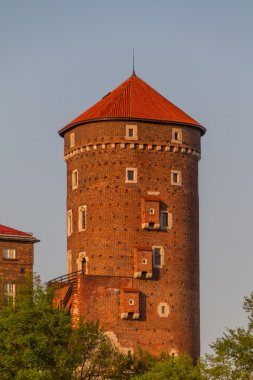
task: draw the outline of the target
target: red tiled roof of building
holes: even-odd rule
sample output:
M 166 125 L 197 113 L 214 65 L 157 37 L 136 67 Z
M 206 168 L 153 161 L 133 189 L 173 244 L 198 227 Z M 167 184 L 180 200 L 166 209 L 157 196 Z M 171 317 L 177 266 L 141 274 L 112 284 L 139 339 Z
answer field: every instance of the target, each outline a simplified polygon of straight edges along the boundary
M 59 133 L 62 137 L 67 130 L 76 125 L 86 122 L 103 119 L 122 119 L 147 120 L 165 122 L 170 122 L 191 125 L 200 128 L 203 134 L 205 132 L 205 128 L 179 108 L 169 101 L 141 79 L 133 73 L 133 75 L 117 87 L 117 88 L 110 92 L 94 105 L 76 118 L 59 131 Z
M 0 225 L 0 235 L 4 235 L 17 236 L 32 237 L 32 234 L 30 233 L 25 232 L 15 229 L 2 225 Z

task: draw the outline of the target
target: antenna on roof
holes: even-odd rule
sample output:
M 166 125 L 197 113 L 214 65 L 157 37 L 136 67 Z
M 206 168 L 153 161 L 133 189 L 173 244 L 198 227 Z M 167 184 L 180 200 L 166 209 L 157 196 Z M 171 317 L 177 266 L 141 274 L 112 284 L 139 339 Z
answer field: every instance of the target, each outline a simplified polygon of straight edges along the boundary
M 135 73 L 135 68 L 134 55 L 134 47 L 133 50 L 133 67 L 132 76 L 133 76 L 137 75 Z

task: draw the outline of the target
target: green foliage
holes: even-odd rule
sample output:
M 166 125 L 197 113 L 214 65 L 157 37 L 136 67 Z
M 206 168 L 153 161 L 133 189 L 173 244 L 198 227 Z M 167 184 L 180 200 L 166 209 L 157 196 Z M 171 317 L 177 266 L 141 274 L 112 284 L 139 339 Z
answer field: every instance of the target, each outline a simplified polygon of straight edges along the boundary
M 15 379 L 19 380 L 34 379 L 32 380 L 43 379 L 51 380 L 58 379 L 69 379 L 73 365 L 72 360 L 68 354 L 68 346 L 72 331 L 71 327 L 70 318 L 64 311 L 52 308 L 51 303 L 51 296 L 43 287 L 40 282 L 38 277 L 27 279 L 24 285 L 20 287 L 14 305 L 10 304 L 10 306 L 0 309 L 0 379 L 3 380 Z
M 174 380 L 198 380 L 205 379 L 201 375 L 199 366 L 194 366 L 192 359 L 185 355 L 182 355 L 178 357 L 175 357 L 167 355 L 163 355 L 151 369 L 147 372 L 142 375 L 134 377 L 135 380 L 167 380 L 165 379 Z
M 205 365 L 203 368 L 203 372 L 208 380 L 236 380 L 253 379 L 253 292 L 250 296 L 245 298 L 244 309 L 249 315 L 248 316 L 249 323 L 246 329 L 243 328 L 229 329 L 224 333 L 222 337 L 217 339 L 211 346 L 214 352 L 212 355 L 206 355 L 205 360 Z

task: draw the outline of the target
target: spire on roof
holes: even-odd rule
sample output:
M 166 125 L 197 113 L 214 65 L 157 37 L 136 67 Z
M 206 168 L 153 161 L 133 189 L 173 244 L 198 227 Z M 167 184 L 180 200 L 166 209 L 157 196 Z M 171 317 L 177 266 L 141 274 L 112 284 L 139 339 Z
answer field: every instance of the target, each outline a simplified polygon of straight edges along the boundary
M 135 73 L 135 68 L 134 55 L 134 47 L 133 50 L 133 67 L 132 76 L 133 76 L 137 75 Z

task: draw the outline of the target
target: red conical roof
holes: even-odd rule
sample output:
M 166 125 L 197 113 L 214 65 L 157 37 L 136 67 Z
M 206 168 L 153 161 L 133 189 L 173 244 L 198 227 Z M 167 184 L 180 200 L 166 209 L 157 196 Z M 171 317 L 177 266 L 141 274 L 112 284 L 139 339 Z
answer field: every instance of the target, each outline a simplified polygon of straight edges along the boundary
M 76 125 L 96 120 L 115 119 L 148 120 L 152 121 L 169 122 L 191 125 L 200 128 L 203 134 L 205 132 L 205 128 L 200 125 L 197 121 L 193 119 L 180 109 L 161 95 L 150 86 L 137 76 L 134 74 L 112 91 L 110 92 L 94 105 L 72 121 L 58 132 L 62 137 L 66 131 Z

